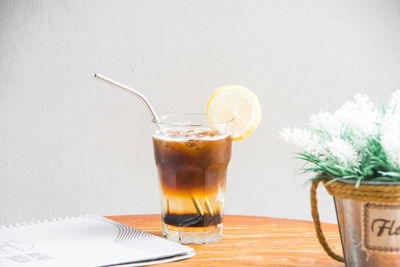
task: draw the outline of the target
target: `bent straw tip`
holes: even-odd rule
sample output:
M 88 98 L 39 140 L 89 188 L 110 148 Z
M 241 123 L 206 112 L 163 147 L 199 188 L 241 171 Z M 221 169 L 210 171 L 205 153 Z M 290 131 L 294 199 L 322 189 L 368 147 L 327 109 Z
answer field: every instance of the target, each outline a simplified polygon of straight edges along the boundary
M 99 73 L 95 73 L 94 76 L 94 78 L 97 78 L 98 74 Z

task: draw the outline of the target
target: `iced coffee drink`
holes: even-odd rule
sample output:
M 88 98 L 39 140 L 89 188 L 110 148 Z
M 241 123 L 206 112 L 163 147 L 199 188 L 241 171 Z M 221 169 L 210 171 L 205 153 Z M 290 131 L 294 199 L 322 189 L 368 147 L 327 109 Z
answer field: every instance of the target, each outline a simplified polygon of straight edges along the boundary
M 95 77 L 137 96 L 146 106 L 152 117 L 155 131 L 153 135 L 154 151 L 162 197 L 162 213 L 163 233 L 168 239 L 184 243 L 194 243 L 199 244 L 219 241 L 222 237 L 223 209 L 227 167 L 230 160 L 232 142 L 244 139 L 255 131 L 261 120 L 261 108 L 257 96 L 247 88 L 239 85 L 229 85 L 216 89 L 209 98 L 206 105 L 205 114 L 178 114 L 159 117 L 150 103 L 143 94 L 129 87 L 96 73 Z
M 163 118 L 165 122 L 157 123 L 153 140 L 155 160 L 157 167 L 162 198 L 162 218 L 164 235 L 169 239 L 185 243 L 206 243 L 219 241 L 222 236 L 222 228 L 223 208 L 227 167 L 231 157 L 231 147 L 232 141 L 228 122 L 210 125 L 205 122 L 205 116 L 200 114 L 187 114 L 185 115 L 171 115 Z

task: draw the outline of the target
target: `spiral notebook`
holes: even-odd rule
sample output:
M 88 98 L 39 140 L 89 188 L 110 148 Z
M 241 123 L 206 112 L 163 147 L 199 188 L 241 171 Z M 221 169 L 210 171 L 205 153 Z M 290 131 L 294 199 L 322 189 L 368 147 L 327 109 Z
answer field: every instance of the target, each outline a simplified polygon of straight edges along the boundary
M 0 226 L 0 267 L 44 267 L 53 266 L 61 267 L 66 266 L 70 267 L 109 266 L 143 266 L 185 259 L 194 255 L 194 249 L 184 246 L 102 217 L 90 215 L 77 217 L 64 218 L 41 222 L 8 226 Z

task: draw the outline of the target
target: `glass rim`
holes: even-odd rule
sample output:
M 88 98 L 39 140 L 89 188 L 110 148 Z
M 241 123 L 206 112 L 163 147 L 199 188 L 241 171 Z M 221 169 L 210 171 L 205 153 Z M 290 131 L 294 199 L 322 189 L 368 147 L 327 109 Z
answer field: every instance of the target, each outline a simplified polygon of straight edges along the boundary
M 174 126 L 189 127 L 193 127 L 212 126 L 225 125 L 230 123 L 234 121 L 233 117 L 230 119 L 226 121 L 214 123 L 207 123 L 209 122 L 201 123 L 196 123 L 190 122 L 192 123 L 176 122 L 166 122 L 162 120 L 176 116 L 202 116 L 207 122 L 207 118 L 206 113 L 194 112 L 192 113 L 171 113 L 162 115 L 159 117 L 160 121 L 158 122 L 154 120 L 152 120 L 153 123 L 157 125 L 168 126 Z

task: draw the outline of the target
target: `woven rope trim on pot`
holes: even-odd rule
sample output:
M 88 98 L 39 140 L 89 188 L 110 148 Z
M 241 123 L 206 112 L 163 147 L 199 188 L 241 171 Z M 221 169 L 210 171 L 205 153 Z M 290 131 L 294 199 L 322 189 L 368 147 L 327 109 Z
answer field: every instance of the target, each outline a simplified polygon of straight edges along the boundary
M 357 189 L 354 184 L 348 184 L 337 182 L 329 183 L 329 179 L 324 179 L 323 182 L 329 194 L 335 197 L 340 198 L 368 202 L 398 203 L 400 202 L 400 185 L 371 185 L 361 184 Z

